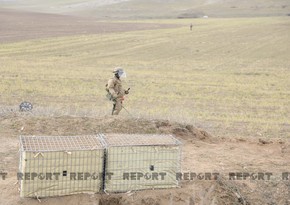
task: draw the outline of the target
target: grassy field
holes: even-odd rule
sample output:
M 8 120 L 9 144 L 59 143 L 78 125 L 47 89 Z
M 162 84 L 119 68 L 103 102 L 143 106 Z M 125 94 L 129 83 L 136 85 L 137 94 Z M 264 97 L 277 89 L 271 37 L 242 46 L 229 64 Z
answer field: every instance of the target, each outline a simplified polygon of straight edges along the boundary
M 52 113 L 58 114 L 103 115 L 110 115 L 111 104 L 105 98 L 105 84 L 112 74 L 112 69 L 116 66 L 122 66 L 127 72 L 125 87 L 131 87 L 131 93 L 125 100 L 125 106 L 135 117 L 159 118 L 191 123 L 204 128 L 214 134 L 221 136 L 249 136 L 290 137 L 290 36 L 290 18 L 284 17 L 270 18 L 224 19 L 170 20 L 163 20 L 158 22 L 185 25 L 178 28 L 128 32 L 106 34 L 51 38 L 13 43 L 0 44 L 0 103 L 2 107 L 19 105 L 21 101 L 26 100 L 32 102 L 35 107 L 35 111 L 45 109 Z M 193 23 L 193 31 L 189 31 L 189 23 Z M 158 20 L 149 20 L 140 22 L 149 22 L 156 23 Z M 124 109 L 120 115 L 128 115 Z

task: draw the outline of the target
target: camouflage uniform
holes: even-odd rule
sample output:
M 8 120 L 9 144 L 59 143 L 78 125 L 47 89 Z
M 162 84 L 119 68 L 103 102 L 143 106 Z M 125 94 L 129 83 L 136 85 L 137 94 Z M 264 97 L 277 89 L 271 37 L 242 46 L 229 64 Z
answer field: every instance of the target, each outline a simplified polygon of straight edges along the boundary
M 114 106 L 113 110 L 112 115 L 118 115 L 122 108 L 122 104 L 123 98 L 125 94 L 128 94 L 128 92 L 122 88 L 122 83 L 120 79 L 115 76 L 116 77 L 114 77 L 108 81 L 107 87 L 106 87 L 108 92 L 111 97 L 111 99 L 113 102 Z

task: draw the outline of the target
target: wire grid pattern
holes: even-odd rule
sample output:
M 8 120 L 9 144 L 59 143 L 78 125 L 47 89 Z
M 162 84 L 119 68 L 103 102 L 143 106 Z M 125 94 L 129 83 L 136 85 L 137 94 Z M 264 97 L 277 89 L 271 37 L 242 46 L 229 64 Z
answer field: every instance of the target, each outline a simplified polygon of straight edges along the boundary
M 162 145 L 181 145 L 181 142 L 171 135 L 167 135 L 149 134 L 103 134 L 102 136 L 104 139 L 108 147 L 113 146 L 143 146 Z
M 98 136 L 90 135 L 86 135 L 84 136 L 20 136 L 20 147 L 21 151 L 43 152 L 54 151 L 60 151 L 64 150 L 65 151 L 80 150 L 84 150 L 103 149 L 104 146 Z
M 104 165 L 104 152 L 105 147 L 102 140 L 97 136 L 20 136 L 20 156 L 19 173 L 30 175 L 30 179 L 24 180 L 20 180 L 21 197 L 44 197 L 68 195 L 78 193 L 91 192 L 93 193 L 98 192 L 102 189 Z M 83 175 L 87 173 L 92 175 L 86 179 L 78 180 L 78 175 L 79 173 Z M 43 175 L 46 179 L 41 179 L 37 177 L 33 180 L 31 179 L 32 175 L 31 174 Z M 58 173 L 58 179 L 52 174 Z M 72 178 L 74 175 L 77 179 Z
M 44 173 L 59 172 L 60 176 L 58 181 L 44 180 L 22 180 L 20 184 L 21 188 L 21 195 L 27 197 L 42 197 L 67 195 L 76 193 L 91 192 L 97 192 L 103 189 L 114 192 L 122 192 L 132 190 L 136 190 L 162 188 L 177 187 L 176 172 L 180 172 L 181 152 L 181 143 L 171 135 L 163 135 L 105 134 L 98 134 L 94 136 L 41 136 L 20 136 L 20 164 L 19 169 L 21 173 L 28 172 Z M 163 172 L 167 173 L 166 180 L 123 180 L 122 172 L 140 172 L 144 173 Z M 101 176 L 96 180 L 70 180 L 69 174 L 73 172 L 88 173 L 102 173 L 109 172 L 114 174 L 111 180 L 106 180 L 105 176 Z M 68 176 L 63 176 L 65 171 Z M 153 171 L 149 168 L 153 166 Z
M 180 172 L 181 168 L 181 143 L 171 135 L 156 135 L 114 134 L 105 134 L 103 137 L 107 143 L 106 160 L 107 158 L 106 167 L 106 172 L 113 173 L 111 180 L 105 179 L 105 190 L 109 192 L 124 192 L 136 190 L 168 188 L 178 187 L 178 181 L 176 178 L 176 173 Z M 131 178 L 131 173 L 137 173 L 145 175 L 137 180 Z M 146 179 L 145 177 L 151 176 L 158 174 L 158 180 L 150 179 Z M 126 174 L 130 174 L 130 179 L 123 179 Z M 164 179 L 161 178 L 160 173 L 166 173 Z
M 97 150 L 81 150 L 73 151 L 69 154 L 63 151 L 44 152 L 43 155 L 37 155 L 33 152 L 23 152 L 22 166 L 20 166 L 20 173 L 31 175 L 29 180 L 20 180 L 21 196 L 28 197 L 46 197 L 67 195 L 79 193 L 89 192 L 93 193 L 100 192 L 102 184 L 103 160 L 104 150 L 99 149 Z M 38 179 L 39 175 L 43 175 L 46 179 Z M 31 179 L 34 173 L 38 175 L 35 179 Z M 84 176 L 87 173 L 91 175 L 85 179 Z M 54 173 L 58 173 L 58 179 L 55 178 Z M 79 174 L 82 174 L 82 178 L 79 178 Z M 53 175 L 49 178 L 48 174 Z M 93 175 L 98 178 L 92 178 Z
M 106 172 L 113 173 L 112 179 L 106 181 L 105 189 L 110 192 L 125 192 L 135 190 L 150 189 L 163 188 L 178 187 L 178 182 L 176 179 L 176 173 L 180 171 L 180 158 L 181 150 L 179 146 L 140 146 L 132 147 L 112 147 L 107 150 L 107 157 Z M 144 176 L 139 179 L 131 179 L 131 173 L 140 173 Z M 158 175 L 158 180 L 150 179 L 146 179 L 145 175 L 153 177 L 154 173 Z M 130 175 L 129 179 L 123 179 L 126 174 Z M 166 173 L 164 179 L 161 178 L 161 173 Z

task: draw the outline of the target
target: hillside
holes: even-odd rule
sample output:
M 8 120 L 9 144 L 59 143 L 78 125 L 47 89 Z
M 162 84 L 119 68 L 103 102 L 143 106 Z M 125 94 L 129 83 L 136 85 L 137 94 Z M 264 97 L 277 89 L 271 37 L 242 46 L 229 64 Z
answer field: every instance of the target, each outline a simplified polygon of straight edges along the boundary
M 32 0 L 0 0 L 0 7 L 5 8 L 23 9 L 26 10 L 50 13 L 63 13 L 77 15 L 87 15 L 99 18 L 115 18 L 122 19 L 127 18 L 131 19 L 150 18 L 193 18 L 206 16 L 213 17 L 242 17 L 265 16 L 284 16 L 290 14 L 290 2 L 286 0 L 252 0 L 254 1 L 246 0 L 242 1 L 236 0 L 171 0 L 108 0 L 62 0 L 58 1 Z

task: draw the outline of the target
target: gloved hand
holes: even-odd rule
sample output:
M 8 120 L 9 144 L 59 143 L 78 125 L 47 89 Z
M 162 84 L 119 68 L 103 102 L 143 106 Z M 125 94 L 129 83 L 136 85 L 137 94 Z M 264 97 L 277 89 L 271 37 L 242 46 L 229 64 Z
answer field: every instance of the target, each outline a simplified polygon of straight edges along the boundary
M 125 89 L 125 94 L 129 94 L 129 92 L 130 88 L 129 87 L 126 91 Z

